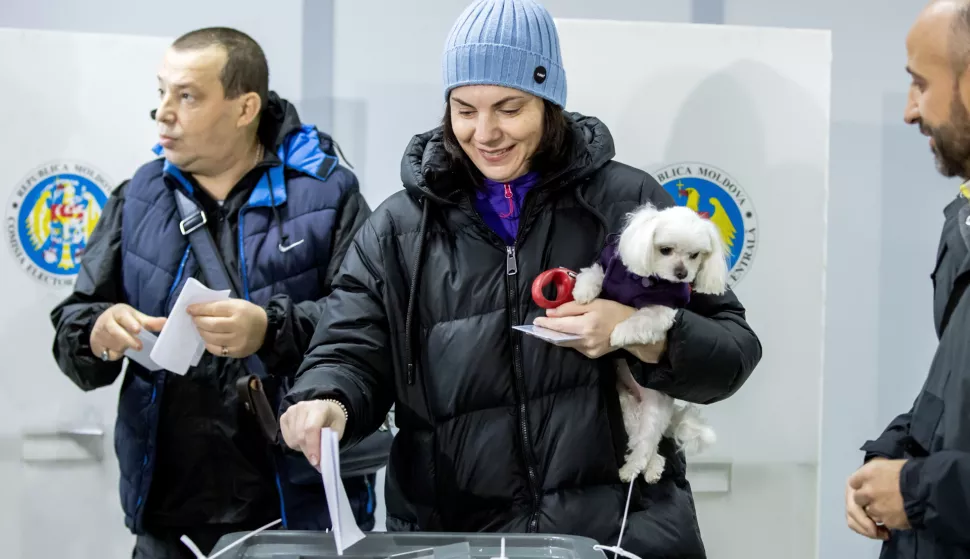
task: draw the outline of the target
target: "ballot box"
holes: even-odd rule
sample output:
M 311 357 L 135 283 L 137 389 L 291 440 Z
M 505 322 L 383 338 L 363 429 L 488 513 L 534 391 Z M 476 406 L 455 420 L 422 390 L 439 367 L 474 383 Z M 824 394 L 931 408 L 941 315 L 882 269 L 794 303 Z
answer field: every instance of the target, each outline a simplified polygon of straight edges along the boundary
M 338 555 L 333 535 L 328 533 L 297 531 L 273 530 L 259 533 L 221 553 L 226 548 L 245 536 L 246 532 L 229 534 L 221 538 L 209 556 L 230 559 L 335 559 L 342 557 L 349 559 L 490 559 L 502 557 L 502 539 L 504 538 L 504 556 L 511 559 L 604 559 L 604 553 L 594 548 L 597 542 L 588 538 L 542 534 L 522 534 L 404 533 L 370 532 L 365 538 Z

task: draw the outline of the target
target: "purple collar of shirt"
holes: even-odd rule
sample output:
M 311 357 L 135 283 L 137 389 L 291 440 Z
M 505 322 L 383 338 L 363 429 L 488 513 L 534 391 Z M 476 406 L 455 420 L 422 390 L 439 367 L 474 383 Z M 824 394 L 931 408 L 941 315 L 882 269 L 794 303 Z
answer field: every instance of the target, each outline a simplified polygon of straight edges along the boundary
M 476 190 L 473 202 L 476 210 L 488 226 L 509 246 L 514 245 L 518 230 L 522 207 L 527 193 L 539 183 L 539 173 L 531 172 L 507 183 L 485 179 L 482 188 Z

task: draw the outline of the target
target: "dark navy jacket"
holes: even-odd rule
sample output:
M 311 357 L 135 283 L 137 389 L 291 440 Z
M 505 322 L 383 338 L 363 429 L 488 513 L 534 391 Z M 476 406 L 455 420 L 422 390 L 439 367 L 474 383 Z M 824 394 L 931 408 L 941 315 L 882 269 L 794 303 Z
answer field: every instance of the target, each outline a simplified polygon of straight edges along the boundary
M 244 298 L 266 309 L 269 322 L 266 340 L 256 356 L 272 377 L 268 386 L 284 391 L 300 362 L 322 312 L 322 300 L 353 236 L 370 212 L 352 173 L 338 163 L 330 137 L 300 122 L 293 107 L 273 94 L 260 124 L 260 139 L 267 147 L 267 157 L 237 185 L 220 207 L 167 160 L 158 159 L 141 167 L 128 182 L 114 191 L 88 244 L 74 292 L 51 313 L 57 333 L 53 352 L 61 368 L 79 387 L 88 390 L 111 384 L 120 373 L 122 362 L 104 363 L 90 351 L 89 336 L 97 317 L 112 304 L 125 303 L 150 316 L 167 316 L 186 281 L 191 277 L 206 283 L 186 238 L 181 233 L 174 189 L 190 194 L 208 215 L 208 227 Z M 321 529 L 330 526 L 320 477 L 302 460 L 284 456 L 262 438 L 253 419 L 241 409 L 234 388 L 235 380 L 248 373 L 241 361 L 208 354 L 184 376 L 165 372 L 152 373 L 129 361 L 120 392 L 114 443 L 121 471 L 120 493 L 128 527 L 136 533 L 181 526 L 215 525 L 254 527 L 283 516 L 288 528 Z M 362 480 L 368 509 L 372 510 L 372 488 Z M 282 239 L 294 248 L 285 252 L 278 249 Z

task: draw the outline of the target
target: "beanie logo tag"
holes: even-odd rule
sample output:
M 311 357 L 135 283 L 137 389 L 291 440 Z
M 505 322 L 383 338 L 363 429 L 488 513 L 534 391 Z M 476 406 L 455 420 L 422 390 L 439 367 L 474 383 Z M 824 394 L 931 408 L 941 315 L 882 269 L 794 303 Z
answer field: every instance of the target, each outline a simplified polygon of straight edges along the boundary
M 546 68 L 540 65 L 535 69 L 533 77 L 536 83 L 541 84 L 546 80 L 547 74 Z

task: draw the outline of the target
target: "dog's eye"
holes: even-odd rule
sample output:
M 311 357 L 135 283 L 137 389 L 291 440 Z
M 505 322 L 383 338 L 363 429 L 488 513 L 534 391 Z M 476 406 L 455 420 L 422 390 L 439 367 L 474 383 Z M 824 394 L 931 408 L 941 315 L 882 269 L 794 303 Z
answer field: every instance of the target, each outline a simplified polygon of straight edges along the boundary
M 690 259 L 693 260 L 699 257 L 699 252 L 694 252 L 689 255 Z
M 659 249 L 659 252 L 663 255 L 669 255 L 673 252 L 671 247 L 663 247 Z

